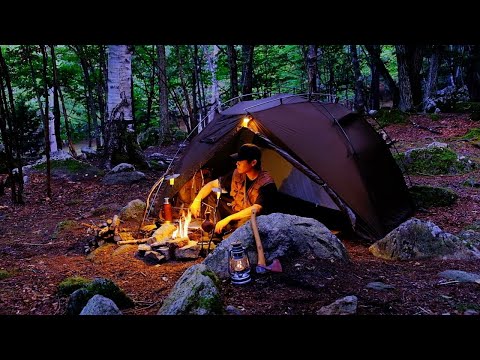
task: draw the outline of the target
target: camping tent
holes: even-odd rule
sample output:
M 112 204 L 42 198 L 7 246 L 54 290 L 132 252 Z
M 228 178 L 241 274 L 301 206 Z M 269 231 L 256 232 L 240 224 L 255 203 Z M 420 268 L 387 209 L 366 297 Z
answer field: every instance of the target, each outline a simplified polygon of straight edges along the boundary
M 178 195 L 181 190 L 193 186 L 192 179 L 198 178 L 201 169 L 212 168 L 212 179 L 222 175 L 235 168 L 229 155 L 236 152 L 243 143 L 253 142 L 262 148 L 262 167 L 270 172 L 281 194 L 285 196 L 286 212 L 317 218 L 330 228 L 344 225 L 346 221 L 360 236 L 372 240 L 380 239 L 412 214 L 413 206 L 402 174 L 383 139 L 364 118 L 339 104 L 316 101 L 300 95 L 281 94 L 264 99 L 240 102 L 225 110 L 216 113 L 214 118 L 190 143 L 176 161 L 172 171 L 181 175 L 173 187 L 162 186 L 160 198 L 168 196 L 182 202 L 191 202 L 199 188 L 186 198 Z

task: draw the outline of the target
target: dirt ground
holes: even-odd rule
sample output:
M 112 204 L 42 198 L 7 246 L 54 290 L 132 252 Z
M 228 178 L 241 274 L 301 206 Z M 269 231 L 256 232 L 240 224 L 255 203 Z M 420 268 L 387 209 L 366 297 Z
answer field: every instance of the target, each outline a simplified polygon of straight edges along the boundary
M 203 260 L 167 263 L 159 265 L 150 265 L 135 257 L 136 246 L 119 247 L 114 244 L 103 246 L 87 257 L 84 249 L 90 238 L 87 227 L 81 225 L 60 232 L 56 231 L 57 224 L 66 220 L 75 220 L 79 223 L 99 224 L 107 218 L 111 218 L 130 201 L 138 198 L 145 201 L 151 187 L 160 176 L 159 172 L 146 171 L 147 180 L 133 185 L 104 186 L 99 178 L 86 177 L 81 181 L 73 181 L 63 177 L 54 177 L 52 183 L 52 197 L 47 199 L 45 175 L 40 173 L 31 174 L 25 189 L 25 206 L 12 205 L 9 188 L 0 199 L 0 270 L 11 275 L 0 280 L 0 315 L 63 315 L 68 298 L 57 296 L 57 285 L 67 277 L 80 276 L 88 278 L 103 277 L 113 280 L 134 300 L 135 306 L 122 312 L 128 315 L 155 315 L 177 280 L 188 267 Z M 308 259 L 282 259 L 284 270 L 282 274 L 254 275 L 252 283 L 242 286 L 236 286 L 225 280 L 221 286 L 225 305 L 233 305 L 244 315 L 315 315 L 319 308 L 347 295 L 358 296 L 358 315 L 462 315 L 466 309 L 480 310 L 479 285 L 474 283 L 445 283 L 437 275 L 448 268 L 479 273 L 479 260 L 445 261 L 440 260 L 390 261 L 378 259 L 369 253 L 367 244 L 357 239 L 340 237 L 347 249 L 351 262 L 341 263 Z M 434 121 L 428 116 L 415 115 L 414 119 L 417 124 L 436 129 L 441 135 L 409 124 L 396 124 L 386 128 L 400 151 L 438 141 L 446 141 L 458 152 L 480 161 L 480 150 L 469 143 L 455 139 L 480 124 L 469 120 L 468 115 L 443 114 L 439 120 Z M 449 187 L 459 194 L 459 200 L 452 206 L 429 209 L 415 214 L 417 218 L 432 221 L 446 231 L 455 233 L 476 221 L 480 210 L 478 188 L 462 186 L 463 181 L 468 178 L 480 179 L 480 170 L 468 174 L 452 176 L 410 176 L 407 182 Z M 382 291 L 367 289 L 366 285 L 373 281 L 380 281 L 394 286 L 392 290 Z M 163 152 L 174 151 L 171 146 Z M 152 152 L 160 149 L 148 149 Z

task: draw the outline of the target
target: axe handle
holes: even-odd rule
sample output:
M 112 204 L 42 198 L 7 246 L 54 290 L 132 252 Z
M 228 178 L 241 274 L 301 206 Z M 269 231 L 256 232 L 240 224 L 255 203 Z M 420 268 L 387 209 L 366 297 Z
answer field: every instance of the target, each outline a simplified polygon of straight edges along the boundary
M 266 262 L 263 248 L 262 244 L 258 230 L 258 228 L 256 220 L 256 209 L 252 207 L 251 219 L 251 223 L 252 229 L 254 236 L 257 250 L 258 260 L 258 265 L 262 265 L 266 266 Z

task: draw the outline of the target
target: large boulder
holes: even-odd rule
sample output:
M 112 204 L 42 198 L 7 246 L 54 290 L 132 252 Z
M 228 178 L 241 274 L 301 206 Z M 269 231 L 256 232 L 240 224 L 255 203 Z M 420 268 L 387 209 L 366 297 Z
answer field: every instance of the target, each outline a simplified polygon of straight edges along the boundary
M 279 213 L 258 216 L 257 223 L 267 263 L 276 258 L 287 257 L 311 257 L 321 259 L 327 259 L 348 261 L 348 256 L 344 246 L 337 237 L 332 234 L 328 228 L 318 221 L 314 219 Z M 229 277 L 227 260 L 231 244 L 235 242 L 240 242 L 247 252 L 250 261 L 254 264 L 258 262 L 255 242 L 250 220 L 236 230 L 228 238 L 224 240 L 205 258 L 204 263 L 214 271 L 222 280 Z
M 164 301 L 162 306 L 156 315 L 218 315 L 223 313 L 223 305 L 221 299 L 219 290 L 217 286 L 218 279 L 212 271 L 203 264 L 196 264 L 186 270 L 176 283 L 174 287 L 168 296 Z
M 415 218 L 413 218 L 405 222 L 389 233 L 382 239 L 376 242 L 369 247 L 370 252 L 377 257 L 389 260 L 406 260 L 451 255 L 465 248 L 462 242 L 458 237 L 444 231 L 430 221 L 426 222 Z

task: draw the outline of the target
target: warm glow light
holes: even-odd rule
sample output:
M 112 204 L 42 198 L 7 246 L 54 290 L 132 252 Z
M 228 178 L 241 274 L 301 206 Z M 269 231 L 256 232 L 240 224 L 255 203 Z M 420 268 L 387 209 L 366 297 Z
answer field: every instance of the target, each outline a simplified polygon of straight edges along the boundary
M 188 228 L 191 221 L 191 213 L 189 209 L 186 217 L 183 213 L 181 216 L 179 220 L 179 224 L 177 229 L 172 233 L 172 237 L 173 239 L 178 238 L 184 238 L 188 237 Z
M 169 175 L 164 178 L 168 180 L 169 180 L 169 184 L 172 186 L 174 185 L 175 179 L 176 178 L 181 175 L 179 174 L 171 174 L 173 175 Z
M 236 261 L 235 265 L 234 266 L 235 271 L 241 271 L 245 269 L 245 267 L 241 260 L 240 261 Z
M 243 127 L 248 127 L 249 121 L 250 123 L 251 118 L 247 116 L 246 115 L 243 119 L 242 124 Z

